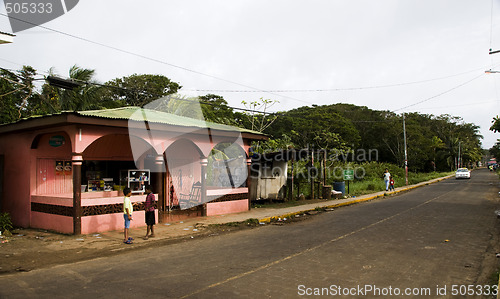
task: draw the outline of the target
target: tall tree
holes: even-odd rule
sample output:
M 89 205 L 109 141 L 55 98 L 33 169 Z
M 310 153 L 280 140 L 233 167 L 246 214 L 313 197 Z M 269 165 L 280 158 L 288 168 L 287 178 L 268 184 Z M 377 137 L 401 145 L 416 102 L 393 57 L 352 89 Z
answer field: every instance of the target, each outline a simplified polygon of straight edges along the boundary
M 115 88 L 107 88 L 103 95 L 109 102 L 107 105 L 135 106 L 142 107 L 160 98 L 176 93 L 182 86 L 166 77 L 162 75 L 157 75 L 145 74 L 141 75 L 137 74 L 132 74 L 134 75 L 114 79 L 106 83 L 106 85 L 117 87 Z
M 492 125 L 489 129 L 495 132 L 499 132 L 500 130 L 500 117 L 498 116 L 497 116 L 493 118 Z
M 241 115 L 246 119 L 243 122 L 246 128 L 259 132 L 263 132 L 275 122 L 278 116 L 275 114 L 268 114 L 268 109 L 277 103 L 279 101 L 261 98 L 258 100 L 250 102 L 242 101 L 242 103 L 247 109 L 252 111 L 242 113 Z
M 87 69 L 74 65 L 69 69 L 69 78 L 74 81 L 80 83 L 81 85 L 72 89 L 68 89 L 52 86 L 47 83 L 42 87 L 42 95 L 44 98 L 46 103 L 54 103 L 55 108 L 60 111 L 77 111 L 97 109 L 103 109 L 104 107 L 100 100 L 100 87 L 94 83 L 96 83 L 94 79 L 95 70 Z M 48 71 L 51 76 L 56 76 L 53 69 Z
M 230 125 L 237 125 L 234 113 L 233 108 L 229 107 L 227 101 L 221 96 L 213 94 L 207 94 L 199 97 L 201 107 L 205 120 L 218 123 Z
M 28 108 L 29 102 L 35 102 L 38 95 L 33 84 L 34 78 L 36 74 L 36 70 L 29 66 L 23 66 L 22 69 L 16 72 L 3 69 L 0 69 L 0 123 L 8 123 L 16 121 L 23 117 L 30 116 L 32 111 Z
M 271 135 L 275 138 L 280 138 L 283 134 L 290 134 L 292 139 L 292 142 L 299 147 L 304 148 L 320 144 L 334 144 L 330 141 L 333 136 L 324 133 L 331 132 L 338 134 L 338 144 L 345 144 L 349 147 L 354 148 L 358 146 L 360 141 L 360 136 L 358 131 L 350 120 L 340 115 L 332 106 L 315 106 L 311 107 L 302 107 L 281 113 L 278 118 L 265 132 Z M 289 132 L 296 132 L 292 134 Z

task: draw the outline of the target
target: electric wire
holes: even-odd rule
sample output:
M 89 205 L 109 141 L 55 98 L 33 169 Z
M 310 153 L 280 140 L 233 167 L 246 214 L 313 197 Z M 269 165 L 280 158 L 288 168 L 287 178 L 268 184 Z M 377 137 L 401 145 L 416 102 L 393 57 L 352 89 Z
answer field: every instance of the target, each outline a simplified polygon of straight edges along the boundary
M 4 14 L 5 13 L 0 13 L 0 15 L 33 25 L 37 27 L 76 39 L 103 47 L 151 61 L 166 65 L 186 71 L 236 85 L 251 89 L 252 90 L 225 90 L 195 89 L 195 91 L 212 92 L 262 92 L 299 101 L 304 103 L 311 104 L 309 101 L 299 99 L 279 94 L 277 93 L 294 92 L 313 92 L 336 91 L 343 91 L 369 89 L 393 87 L 414 84 L 416 84 L 440 80 L 472 72 L 475 70 L 448 76 L 425 80 L 376 86 L 374 86 L 327 89 L 314 89 L 292 90 L 266 90 L 257 88 L 244 84 L 191 69 L 137 53 L 98 42 L 79 36 L 34 23 Z M 461 87 L 481 77 L 483 74 L 458 85 L 450 89 L 433 96 L 401 108 L 394 110 L 394 112 L 403 110 L 431 100 Z M 264 114 L 275 114 L 278 112 L 264 112 L 248 109 L 227 106 L 230 108 L 246 111 Z M 491 27 L 493 23 L 493 12 L 491 12 Z M 96 85 L 105 86 L 107 85 L 96 83 L 91 83 Z M 209 105 L 213 103 L 201 102 L 200 103 Z M 117 88 L 114 86 L 106 86 L 108 87 L 112 87 Z M 190 101 L 191 100 L 183 99 L 182 100 Z M 490 37 L 492 34 L 490 31 Z
M 422 100 L 406 106 L 400 108 L 392 111 L 395 111 L 393 112 L 401 111 L 406 109 L 420 104 L 436 98 L 455 90 L 466 85 L 471 82 L 485 75 L 483 72 L 482 74 L 453 87 L 449 89 L 435 95 Z
M 275 94 L 263 90 L 255 87 L 237 82 L 220 77 L 212 75 L 198 71 L 185 67 L 174 64 L 158 59 L 146 56 L 145 55 L 122 49 L 75 35 L 41 25 L 36 24 L 28 21 L 4 14 L 5 13 L 0 13 L 2 16 L 24 22 L 37 27 L 76 39 L 96 45 L 140 58 L 162 64 L 196 74 L 232 84 L 247 88 L 277 96 L 282 97 L 301 102 L 311 104 L 307 101 L 283 95 Z
M 373 89 L 386 88 L 417 84 L 418 84 L 442 80 L 470 73 L 475 72 L 479 70 L 484 70 L 484 67 L 476 68 L 476 69 L 451 75 L 429 79 L 424 80 L 407 82 L 390 84 L 382 85 L 369 86 L 353 87 L 343 88 L 321 89 L 286 89 L 268 90 L 264 90 L 265 92 L 282 93 L 312 92 L 320 92 L 343 91 L 362 90 Z M 241 93 L 249 93 L 262 92 L 255 90 L 236 90 L 214 89 L 185 89 L 188 91 L 213 92 Z
M 80 83 L 82 85 L 92 85 L 109 88 L 118 89 L 127 92 L 138 92 L 145 93 L 141 90 L 127 88 L 116 86 L 81 80 L 70 78 L 70 80 Z M 234 107 L 227 105 L 223 106 L 235 110 L 237 110 L 265 115 L 276 115 L 284 113 L 282 112 L 267 112 L 251 109 L 242 108 Z M 190 102 L 194 104 L 196 103 L 217 107 L 221 106 L 218 104 L 202 101 L 193 100 L 181 98 L 176 98 L 175 100 Z M 27 86 L 19 82 L 16 82 L 0 75 L 0 78 L 4 79 L 10 82 L 22 85 L 23 86 L 19 88 L 6 94 L 0 95 L 2 97 L 24 88 Z M 17 75 L 14 70 L 11 70 L 0 67 L 0 69 L 8 72 L 22 80 L 28 79 L 28 78 Z M 32 81 L 39 80 L 47 80 L 44 78 L 36 78 Z M 163 97 L 169 97 L 162 95 L 155 95 L 160 98 Z

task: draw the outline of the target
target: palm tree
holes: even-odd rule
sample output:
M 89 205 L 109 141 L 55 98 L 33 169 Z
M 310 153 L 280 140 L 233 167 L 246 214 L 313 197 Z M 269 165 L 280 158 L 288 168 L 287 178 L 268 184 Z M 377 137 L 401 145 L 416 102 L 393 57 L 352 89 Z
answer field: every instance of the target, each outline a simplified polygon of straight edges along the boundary
M 81 85 L 72 89 L 65 89 L 48 85 L 47 83 L 43 88 L 43 93 L 50 98 L 56 98 L 58 108 L 62 111 L 77 111 L 97 109 L 102 109 L 103 107 L 99 103 L 99 98 L 98 94 L 100 87 L 94 84 L 93 79 L 95 72 L 95 70 L 81 68 L 74 64 L 69 71 L 69 79 L 81 84 Z M 48 71 L 51 76 L 55 76 L 54 71 L 52 68 Z
M 433 170 L 436 171 L 436 150 L 445 148 L 445 144 L 442 140 L 442 139 L 436 136 L 433 136 L 431 140 L 431 147 L 433 151 Z

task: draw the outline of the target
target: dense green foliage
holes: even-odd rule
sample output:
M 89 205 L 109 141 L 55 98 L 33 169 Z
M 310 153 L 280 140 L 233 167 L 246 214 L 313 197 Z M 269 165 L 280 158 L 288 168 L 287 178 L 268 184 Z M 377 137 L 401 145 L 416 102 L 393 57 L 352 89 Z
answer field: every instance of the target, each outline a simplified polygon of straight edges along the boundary
M 115 88 L 104 87 L 102 98 L 112 103 L 116 106 L 135 106 L 142 107 L 150 103 L 159 98 L 174 94 L 182 87 L 179 84 L 162 75 L 143 75 L 133 74 L 133 75 L 125 77 L 114 79 L 104 84 Z
M 265 131 L 276 139 L 291 138 L 292 143 L 298 148 L 325 148 L 331 151 L 336 148 L 338 154 L 347 151 L 353 153 L 348 155 L 342 154 L 336 157 L 340 160 L 357 162 L 372 161 L 388 162 L 400 166 L 404 166 L 404 143 L 403 116 L 387 111 L 378 111 L 363 107 L 347 104 L 335 104 L 326 106 L 303 107 L 282 113 L 278 120 Z M 467 165 L 481 160 L 482 153 L 478 126 L 463 122 L 461 118 L 444 115 L 437 116 L 414 113 L 405 114 L 405 119 L 408 154 L 408 164 L 411 169 L 421 171 L 447 171 L 455 168 L 458 158 L 459 150 L 463 165 Z M 374 151 L 378 153 L 377 157 L 362 155 Z
M 495 158 L 496 158 L 497 161 L 500 161 L 500 139 L 498 139 L 494 146 L 489 150 L 489 154 Z M 496 132 L 494 133 L 500 132 L 500 117 L 496 116 L 497 117 L 494 117 L 492 121 L 492 125 L 490 128 L 490 130 Z
M 403 115 L 388 111 L 379 111 L 350 104 L 317 105 L 301 107 L 271 115 L 258 112 L 264 112 L 278 102 L 264 99 L 243 103 L 245 107 L 255 111 L 238 111 L 228 106 L 226 100 L 218 95 L 210 94 L 196 98 L 184 98 L 176 94 L 182 87 L 163 75 L 133 75 L 111 80 L 105 84 L 96 84 L 93 80 L 95 71 L 74 66 L 69 71 L 69 78 L 81 83 L 79 87 L 69 90 L 58 88 L 45 83 L 37 88 L 34 84 L 36 72 L 32 67 L 24 67 L 18 71 L 0 70 L 0 123 L 7 123 L 16 121 L 23 117 L 51 114 L 53 112 L 113 108 L 127 106 L 138 106 L 151 108 L 220 123 L 239 126 L 265 133 L 271 137 L 270 141 L 254 144 L 254 151 L 271 151 L 293 147 L 296 148 L 323 149 L 327 151 L 329 160 L 334 161 L 362 163 L 373 161 L 390 163 L 399 167 L 404 166 L 404 144 Z M 481 160 L 482 153 L 478 126 L 464 122 L 461 118 L 448 115 L 437 116 L 417 113 L 406 113 L 405 118 L 409 168 L 413 171 L 448 171 L 456 168 L 459 154 L 463 165 L 467 166 Z M 495 118 L 491 129 L 497 131 L 500 127 L 500 121 Z M 366 155 L 375 151 L 376 155 Z
M 36 72 L 32 67 L 25 66 L 16 74 L 6 70 L 0 69 L 0 123 L 7 123 L 15 121 L 23 117 L 29 116 L 29 111 L 32 109 L 36 109 L 39 103 L 39 99 L 34 92 L 33 82 Z
M 0 232 L 4 233 L 7 231 L 12 231 L 13 227 L 13 226 L 10 215 L 9 213 L 0 213 Z

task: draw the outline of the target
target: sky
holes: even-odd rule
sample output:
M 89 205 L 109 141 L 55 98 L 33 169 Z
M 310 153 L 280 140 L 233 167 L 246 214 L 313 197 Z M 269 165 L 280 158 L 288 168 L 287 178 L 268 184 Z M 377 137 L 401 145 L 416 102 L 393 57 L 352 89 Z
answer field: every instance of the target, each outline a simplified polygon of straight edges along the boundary
M 270 111 L 284 111 L 303 106 L 349 103 L 377 110 L 389 110 L 397 113 L 416 112 L 435 115 L 448 114 L 461 117 L 465 122 L 479 125 L 484 149 L 492 147 L 500 135 L 489 130 L 493 117 L 500 114 L 500 73 L 484 73 L 490 69 L 500 71 L 500 53 L 489 55 L 489 49 L 500 50 L 500 0 L 352 0 L 314 0 L 308 1 L 286 0 L 225 0 L 115 1 L 81 0 L 74 8 L 63 15 L 38 27 L 16 33 L 13 44 L 0 44 L 0 67 L 15 70 L 27 65 L 34 67 L 44 77 L 50 68 L 65 78 L 73 65 L 96 70 L 96 81 L 103 83 L 109 80 L 135 74 L 161 74 L 182 85 L 180 95 L 195 96 L 212 93 L 224 96 L 230 106 L 244 108 L 242 101 L 252 102 L 261 98 L 278 101 Z M 12 32 L 2 0 L 0 2 L 0 31 Z

